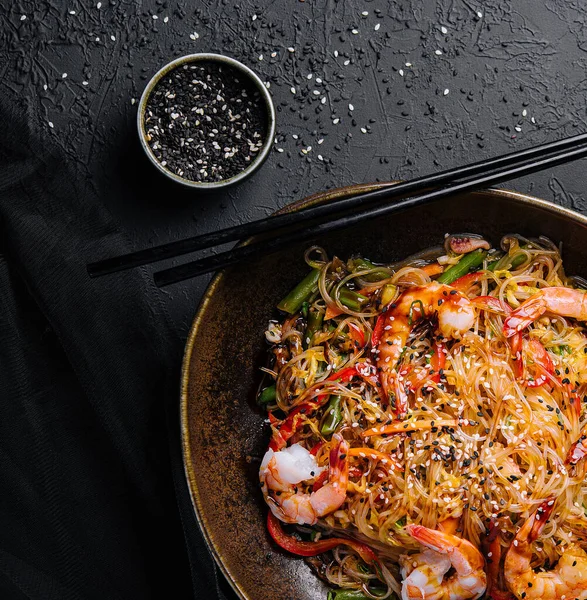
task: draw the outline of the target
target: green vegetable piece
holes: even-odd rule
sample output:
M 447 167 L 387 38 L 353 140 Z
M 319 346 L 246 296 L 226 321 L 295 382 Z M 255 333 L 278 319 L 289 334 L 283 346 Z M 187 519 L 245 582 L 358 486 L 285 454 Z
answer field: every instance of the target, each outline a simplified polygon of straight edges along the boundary
M 348 308 L 359 313 L 362 309 L 362 305 L 369 299 L 363 295 L 353 291 L 345 287 L 342 287 L 339 292 L 339 298 L 341 303 Z
M 342 419 L 342 414 L 341 405 L 342 397 L 339 395 L 335 395 L 330 397 L 329 401 L 326 407 L 325 416 L 321 428 L 322 435 L 332 435 L 336 430 Z
M 323 321 L 324 317 L 324 313 L 318 310 L 314 310 L 310 309 L 308 313 L 308 323 L 306 328 L 306 332 L 304 337 L 304 341 L 305 347 L 309 346 L 314 335 L 316 333 L 322 329 Z
M 367 259 L 362 258 L 358 257 L 351 260 L 351 263 L 353 271 L 357 271 L 371 269 L 376 269 L 381 267 L 373 263 Z M 380 281 L 389 277 L 389 275 L 385 272 L 374 272 L 367 275 L 362 276 L 365 281 L 373 282 Z
M 449 284 L 472 271 L 478 270 L 477 268 L 481 266 L 487 254 L 487 251 L 479 249 L 466 254 L 460 259 L 458 263 L 450 267 L 438 277 L 437 282 L 443 284 Z
M 270 403 L 275 402 L 276 398 L 276 388 L 275 384 L 270 386 L 263 389 L 260 393 L 257 398 L 257 403 L 262 406 L 264 406 Z
M 318 289 L 318 281 L 320 274 L 320 270 L 314 268 L 277 306 L 278 309 L 291 314 L 298 312 L 302 306 Z
M 490 263 L 487 268 L 491 271 L 502 270 L 514 270 L 526 261 L 527 257 L 525 254 L 516 254 L 513 258 L 506 254 L 504 256 L 497 260 Z

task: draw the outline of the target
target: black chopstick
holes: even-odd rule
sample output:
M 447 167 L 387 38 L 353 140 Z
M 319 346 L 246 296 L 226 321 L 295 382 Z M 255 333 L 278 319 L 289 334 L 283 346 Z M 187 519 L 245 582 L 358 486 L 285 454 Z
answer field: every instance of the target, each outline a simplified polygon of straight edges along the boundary
M 308 240 L 333 231 L 351 226 L 367 220 L 372 219 L 417 206 L 421 206 L 455 194 L 468 192 L 529 174 L 587 156 L 587 144 L 576 148 L 560 151 L 540 159 L 527 162 L 523 164 L 497 170 L 461 181 L 391 204 L 371 207 L 328 222 L 321 223 L 252 244 L 238 247 L 232 250 L 154 273 L 154 279 L 157 286 L 162 287 L 223 268 L 230 265 L 271 253 L 287 245 Z M 363 196 L 369 196 L 372 192 Z
M 165 244 L 88 264 L 88 272 L 91 278 L 170 258 L 206 248 L 264 233 L 278 234 L 279 230 L 311 221 L 323 220 L 330 216 L 364 206 L 406 197 L 415 193 L 454 182 L 460 179 L 544 156 L 549 153 L 575 147 L 587 141 L 587 133 L 575 136 L 497 157 L 414 179 L 409 181 L 385 187 L 369 193 L 322 204 L 295 212 L 269 217 L 249 223 Z

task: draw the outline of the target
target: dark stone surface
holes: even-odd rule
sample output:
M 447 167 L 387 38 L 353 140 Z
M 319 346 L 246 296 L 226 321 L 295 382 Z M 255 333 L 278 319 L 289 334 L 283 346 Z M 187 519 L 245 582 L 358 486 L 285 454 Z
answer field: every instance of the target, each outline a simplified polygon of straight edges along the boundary
M 392 1 L 323 0 L 256 2 L 249 0 L 146 1 L 116 0 L 81 0 L 34 2 L 4 2 L 0 10 L 1 85 L 47 128 L 78 174 L 103 200 L 137 249 L 265 216 L 285 204 L 322 189 L 360 182 L 410 177 L 585 131 L 587 77 L 587 5 L 579 0 Z M 206 51 L 225 53 L 247 63 L 269 84 L 278 112 L 276 148 L 262 169 L 244 184 L 216 195 L 200 195 L 171 183 L 156 172 L 143 155 L 136 136 L 136 106 L 146 81 L 166 62 L 184 54 Z M 511 188 L 551 200 L 586 213 L 584 165 L 582 161 L 507 184 Z M 207 277 L 168 288 L 161 293 L 179 335 L 185 338 Z

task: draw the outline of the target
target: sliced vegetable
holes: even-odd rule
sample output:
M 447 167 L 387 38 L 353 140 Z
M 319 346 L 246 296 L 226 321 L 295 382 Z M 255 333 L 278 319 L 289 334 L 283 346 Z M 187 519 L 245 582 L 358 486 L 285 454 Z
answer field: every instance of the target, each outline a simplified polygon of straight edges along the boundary
M 316 542 L 301 541 L 285 533 L 280 522 L 270 510 L 267 519 L 267 528 L 273 540 L 283 549 L 296 555 L 309 557 L 324 553 L 340 545 L 346 545 L 353 549 L 367 565 L 380 565 L 377 557 L 371 548 L 366 545 L 351 539 L 335 537 L 320 540 Z
M 262 406 L 275 402 L 276 398 L 276 388 L 275 384 L 265 388 L 260 392 L 257 398 L 257 403 Z
M 320 274 L 320 269 L 314 269 L 283 299 L 277 306 L 278 309 L 291 314 L 298 312 L 302 306 L 318 289 L 318 282 Z
M 349 262 L 351 267 L 353 271 L 358 271 L 372 269 L 385 268 L 377 265 L 366 259 L 358 257 L 352 259 Z M 361 276 L 365 281 L 372 282 L 380 281 L 389 277 L 389 274 L 385 271 L 381 271 L 377 272 L 375 271 L 366 275 Z
M 308 313 L 308 322 L 305 335 L 305 347 L 309 346 L 314 335 L 316 333 L 321 330 L 324 318 L 324 314 L 321 311 L 310 309 Z
M 420 268 L 430 277 L 433 277 L 440 274 L 444 272 L 444 267 L 436 262 L 435 263 L 431 263 Z
M 342 420 L 341 402 L 343 398 L 339 395 L 331 396 L 326 408 L 324 419 L 321 428 L 322 435 L 332 435 L 336 430 Z
M 345 287 L 341 287 L 339 293 L 339 299 L 341 303 L 348 308 L 359 313 L 362 309 L 362 305 L 369 299 L 367 297 L 357 292 L 352 291 Z
M 386 307 L 394 300 L 397 294 L 397 286 L 393 284 L 387 284 L 383 286 L 380 300 L 381 302 L 381 306 Z
M 468 272 L 481 266 L 484 260 L 487 255 L 487 251 L 479 249 L 464 255 L 457 264 L 453 265 L 438 277 L 437 282 L 444 284 L 450 284 L 461 277 L 467 274 Z
M 490 271 L 509 270 L 513 270 L 517 268 L 526 261 L 527 257 L 525 254 L 518 254 L 511 257 L 506 253 L 504 256 L 497 260 L 490 263 L 486 268 Z

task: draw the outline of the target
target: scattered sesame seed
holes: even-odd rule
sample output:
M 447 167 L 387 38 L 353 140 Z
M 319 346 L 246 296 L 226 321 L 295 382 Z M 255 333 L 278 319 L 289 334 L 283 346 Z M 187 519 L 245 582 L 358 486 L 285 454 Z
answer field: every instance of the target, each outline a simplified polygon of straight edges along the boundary
M 374 30 L 377 31 L 380 29 L 381 25 L 382 24 L 378 23 L 374 26 Z
M 82 85 L 86 86 L 90 84 L 89 83 L 88 81 L 82 81 Z
M 483 17 L 483 13 L 481 11 L 477 11 L 477 14 L 478 18 L 482 18 Z
M 348 105 L 348 109 L 351 111 L 355 110 L 354 109 L 354 106 L 353 105 L 349 103 Z
M 97 9 L 100 9 L 102 5 L 102 2 L 98 2 L 96 6 Z
M 167 17 L 166 15 L 163 20 L 164 23 L 168 23 L 169 19 L 168 15 Z
M 404 76 L 404 72 L 403 69 L 399 69 L 398 74 L 399 72 L 399 75 L 403 77 Z
M 356 35 L 360 32 L 356 29 L 352 29 L 351 33 L 354 35 Z
M 443 34 L 447 34 L 448 33 L 448 29 L 444 26 L 441 27 L 441 31 Z
M 189 37 L 194 41 L 198 39 L 200 37 L 198 33 L 196 32 L 192 32 Z
M 68 74 L 67 73 L 63 73 L 62 75 L 62 79 L 64 79 L 68 77 Z
M 333 119 L 332 123 L 336 125 L 337 124 L 341 121 L 340 120 L 339 118 L 334 118 L 336 119 Z
M 447 88 L 445 89 L 444 90 L 443 95 L 446 96 L 449 94 L 449 89 Z
M 294 53 L 295 52 L 295 48 L 293 47 L 288 47 L 287 49 L 290 53 Z
M 116 37 L 113 35 L 111 35 L 110 38 L 112 41 L 116 41 Z
M 296 93 L 296 88 L 292 86 L 290 89 L 291 93 L 294 94 Z
M 437 55 L 441 55 L 443 54 L 441 50 L 437 49 L 436 51 L 435 49 L 435 54 Z
M 369 12 L 368 14 L 368 11 L 364 11 L 361 13 L 364 17 L 368 16 Z
M 27 17 L 24 13 L 22 16 L 21 14 L 20 20 L 23 21 L 27 19 Z
M 252 21 L 253 21 L 257 20 L 257 16 L 258 15 L 254 14 L 252 16 Z
M 158 15 L 154 15 L 156 14 L 152 15 L 152 17 L 154 20 L 158 20 L 159 16 L 158 18 Z
M 48 124 L 50 128 L 54 128 L 54 126 L 53 122 L 49 121 Z

